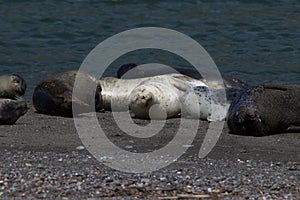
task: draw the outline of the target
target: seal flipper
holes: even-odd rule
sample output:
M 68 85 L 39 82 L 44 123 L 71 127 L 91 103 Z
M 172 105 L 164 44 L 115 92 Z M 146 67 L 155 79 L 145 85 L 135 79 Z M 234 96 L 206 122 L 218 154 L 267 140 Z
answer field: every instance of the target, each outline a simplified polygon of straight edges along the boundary
M 68 104 L 68 100 L 63 96 L 54 96 L 42 89 L 39 89 L 35 91 L 33 95 L 33 102 L 37 112 L 46 114 L 57 115 L 66 116 L 70 116 L 72 115 L 71 110 L 72 107 Z M 59 106 L 61 106 L 64 105 L 61 110 L 60 108 L 59 110 Z
M 185 82 L 180 79 L 176 78 L 177 77 L 172 77 L 172 80 L 171 85 L 173 86 L 177 89 L 183 92 L 185 92 L 189 91 L 191 87 Z
M 48 111 L 46 110 L 51 110 L 55 109 L 55 105 L 53 99 L 53 97 L 48 94 L 48 93 L 43 90 L 38 89 L 38 90 L 35 91 L 33 95 L 33 102 L 37 111 L 43 113 Z M 48 107 L 47 108 L 47 109 L 44 108 Z

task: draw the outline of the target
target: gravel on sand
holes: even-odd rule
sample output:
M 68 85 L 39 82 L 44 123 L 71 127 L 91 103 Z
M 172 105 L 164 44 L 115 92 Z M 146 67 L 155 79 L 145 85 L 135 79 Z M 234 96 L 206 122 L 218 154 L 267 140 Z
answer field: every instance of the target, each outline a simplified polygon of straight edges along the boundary
M 208 126 L 207 122 L 201 121 L 196 138 L 188 150 L 177 161 L 162 169 L 149 173 L 128 173 L 117 171 L 106 166 L 104 161 L 98 161 L 87 151 L 79 138 L 74 125 L 73 119 L 44 115 L 35 113 L 31 105 L 30 111 L 13 126 L 0 126 L 0 160 L 0 198 L 10 198 L 14 197 L 28 199 L 35 198 L 58 199 L 94 199 L 101 198 L 130 199 L 134 198 L 177 199 L 199 198 L 216 199 L 300 199 L 300 133 L 288 133 L 262 137 L 241 136 L 229 134 L 226 125 L 216 146 L 206 158 L 200 160 L 198 153 Z M 149 140 L 135 140 L 117 128 L 110 113 L 106 112 L 97 114 L 100 123 L 110 140 L 129 151 L 138 152 L 143 152 L 161 148 L 171 139 L 180 122 L 180 118 L 168 120 L 163 132 Z M 149 121 L 143 120 L 135 120 L 136 124 L 146 125 Z

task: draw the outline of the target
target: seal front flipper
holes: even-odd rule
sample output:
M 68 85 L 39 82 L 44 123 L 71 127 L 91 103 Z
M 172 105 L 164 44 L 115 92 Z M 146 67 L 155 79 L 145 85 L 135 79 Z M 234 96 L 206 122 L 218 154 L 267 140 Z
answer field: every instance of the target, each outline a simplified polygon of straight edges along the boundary
M 208 87 L 208 85 L 202 81 L 200 80 L 195 79 L 188 76 L 177 74 L 171 74 L 169 75 L 173 78 L 171 83 L 174 87 L 183 92 L 188 92 L 190 91 L 192 87 L 196 87 L 200 86 L 204 87 Z
M 173 86 L 180 91 L 185 92 L 187 92 L 190 88 L 190 86 L 185 82 L 180 79 L 176 79 L 176 77 L 173 77 L 173 79 L 171 79 L 171 85 Z

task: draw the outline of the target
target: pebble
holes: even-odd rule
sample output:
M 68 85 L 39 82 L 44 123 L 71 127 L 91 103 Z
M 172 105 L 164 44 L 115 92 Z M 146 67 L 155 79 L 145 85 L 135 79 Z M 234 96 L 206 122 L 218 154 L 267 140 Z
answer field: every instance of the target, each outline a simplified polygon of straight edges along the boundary
M 209 199 L 283 199 L 299 199 L 300 195 L 300 170 L 286 170 L 298 165 L 292 163 L 288 164 L 282 163 L 276 163 L 272 165 L 261 161 L 248 160 L 244 161 L 238 160 L 228 160 L 222 159 L 218 160 L 193 158 L 185 158 L 174 164 L 163 169 L 149 173 L 137 174 L 132 174 L 124 173 L 111 169 L 100 163 L 84 151 L 74 151 L 70 153 L 38 152 L 10 151 L 3 151 L 0 155 L 0 196 L 4 199 L 14 198 L 31 199 L 90 199 L 109 198 L 125 199 L 140 198 L 138 199 L 163 198 L 169 199 L 176 198 L 200 198 L 205 197 Z
M 131 145 L 126 145 L 124 148 L 129 150 L 134 148 L 133 147 L 132 145 Z
M 166 177 L 161 177 L 160 180 L 161 182 L 165 182 L 167 180 Z
M 182 145 L 183 147 L 188 148 L 195 146 L 193 145 Z
M 142 178 L 141 181 L 143 183 L 148 184 L 150 181 L 150 179 L 146 178 Z
M 25 163 L 26 168 L 27 167 L 31 167 L 32 165 L 29 163 Z
M 45 169 L 47 167 L 43 166 L 45 165 L 39 164 L 37 166 L 38 169 Z
M 78 146 L 77 145 L 76 150 L 84 150 L 86 148 L 83 146 Z

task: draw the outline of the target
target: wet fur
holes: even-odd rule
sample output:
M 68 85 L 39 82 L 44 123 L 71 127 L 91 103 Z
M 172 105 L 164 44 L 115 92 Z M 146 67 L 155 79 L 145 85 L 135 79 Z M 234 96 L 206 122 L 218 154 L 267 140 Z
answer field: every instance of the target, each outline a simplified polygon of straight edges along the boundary
M 235 134 L 260 136 L 291 131 L 300 131 L 300 85 L 285 85 L 269 83 L 268 84 L 264 84 L 253 87 L 246 90 L 230 105 L 228 116 L 227 123 L 231 132 Z
M 27 104 L 25 101 L 20 101 L 8 99 L 0 99 L 0 124 L 3 125 L 11 125 L 15 123 L 18 119 L 26 113 L 28 109 Z
M 57 74 L 44 79 L 37 86 L 34 91 L 33 96 L 33 104 L 36 110 L 41 113 L 52 115 L 57 115 L 71 117 L 72 115 L 72 104 L 76 104 L 83 107 L 88 107 L 90 100 L 87 96 L 85 99 L 79 99 L 76 101 L 73 100 L 73 88 L 77 73 L 83 84 L 93 85 L 96 89 L 95 100 L 96 106 L 96 110 L 100 110 L 102 105 L 101 94 L 101 87 L 97 81 L 92 77 L 87 74 L 81 73 L 76 72 L 78 71 L 69 71 L 63 73 Z

